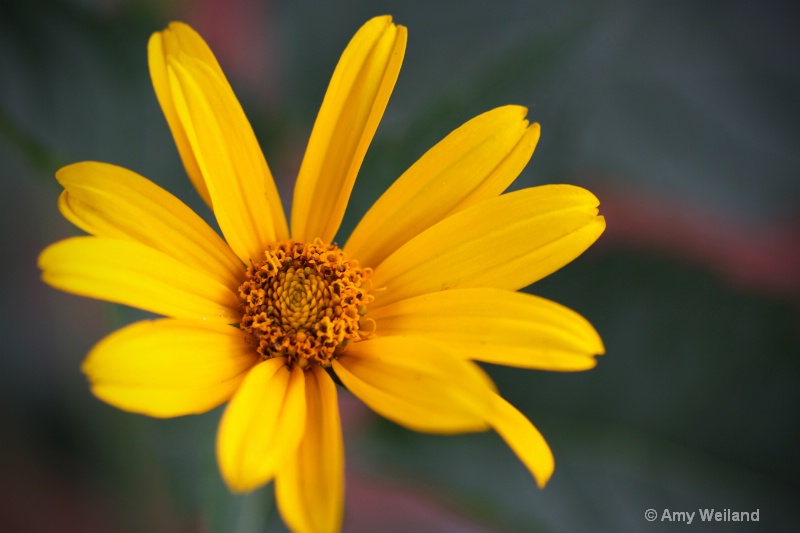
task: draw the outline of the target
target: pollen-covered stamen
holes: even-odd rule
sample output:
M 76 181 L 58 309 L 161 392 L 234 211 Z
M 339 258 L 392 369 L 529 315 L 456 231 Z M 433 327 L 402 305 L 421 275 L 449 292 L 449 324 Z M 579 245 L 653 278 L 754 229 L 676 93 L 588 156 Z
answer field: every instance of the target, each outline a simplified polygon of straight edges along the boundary
M 272 245 L 266 250 L 262 262 L 248 266 L 246 281 L 238 288 L 243 307 L 243 316 L 239 326 L 251 335 L 263 358 L 286 356 L 290 363 L 304 367 L 313 362 L 326 366 L 348 343 L 360 340 L 365 336 L 360 330 L 360 320 L 372 298 L 368 291 L 367 280 L 371 273 L 371 269 L 359 267 L 357 261 L 346 259 L 344 253 L 334 245 L 317 240 L 313 243 L 301 243 L 290 240 Z

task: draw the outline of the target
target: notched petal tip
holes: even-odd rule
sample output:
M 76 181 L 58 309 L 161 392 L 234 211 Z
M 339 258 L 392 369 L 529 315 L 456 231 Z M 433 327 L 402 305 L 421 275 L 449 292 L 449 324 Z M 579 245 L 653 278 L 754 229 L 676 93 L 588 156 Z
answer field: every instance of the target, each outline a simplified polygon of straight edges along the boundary
M 528 134 L 529 142 L 533 142 L 534 146 L 537 145 L 541 135 L 541 127 L 538 122 L 534 122 L 529 124 L 528 129 Z
M 598 215 L 597 218 L 597 223 L 601 228 L 601 234 L 606 228 L 606 220 L 604 216 L 602 215 Z M 599 206 L 599 199 L 598 201 L 598 208 Z
M 389 14 L 385 14 L 383 15 L 379 15 L 372 18 L 362 25 L 362 27 L 381 24 L 386 25 L 390 24 L 393 20 L 393 16 Z

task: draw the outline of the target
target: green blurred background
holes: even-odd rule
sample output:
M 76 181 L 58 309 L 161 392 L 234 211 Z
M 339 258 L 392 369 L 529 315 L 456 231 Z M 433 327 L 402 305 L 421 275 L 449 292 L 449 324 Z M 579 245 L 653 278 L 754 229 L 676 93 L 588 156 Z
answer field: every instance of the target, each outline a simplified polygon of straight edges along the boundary
M 3 0 L 0 4 L 0 245 L 3 254 L 0 317 L 0 532 L 281 532 L 269 487 L 244 497 L 230 496 L 218 477 L 213 448 L 219 412 L 160 421 L 118 411 L 92 398 L 78 366 L 100 337 L 145 314 L 56 292 L 40 283 L 35 256 L 48 244 L 77 232 L 57 213 L 55 171 L 62 164 L 89 159 L 117 163 L 151 178 L 208 217 L 208 212 L 189 185 L 149 82 L 145 49 L 149 35 L 174 19 L 191 22 L 211 44 L 253 123 L 286 203 L 313 120 L 338 57 L 355 30 L 372 15 L 389 13 L 409 28 L 409 48 L 396 89 L 360 174 L 340 241 L 380 193 L 428 148 L 459 124 L 492 107 L 522 103 L 543 129 L 535 157 L 513 187 L 562 182 L 582 185 L 599 195 L 609 228 L 597 244 L 576 262 L 528 289 L 578 310 L 598 328 L 608 348 L 596 369 L 574 375 L 489 367 L 502 393 L 538 426 L 553 448 L 557 465 L 551 483 L 542 492 L 501 439 L 492 433 L 447 437 L 414 434 L 380 419 L 342 393 L 348 472 L 346 531 L 516 532 L 521 531 L 796 531 L 800 513 L 800 327 L 800 128 L 800 18 L 792 2 L 714 1 L 309 1 Z M 759 523 L 670 523 L 659 520 L 664 510 L 692 512 L 704 508 L 759 511 Z M 650 507 L 660 515 L 654 523 L 643 518 Z

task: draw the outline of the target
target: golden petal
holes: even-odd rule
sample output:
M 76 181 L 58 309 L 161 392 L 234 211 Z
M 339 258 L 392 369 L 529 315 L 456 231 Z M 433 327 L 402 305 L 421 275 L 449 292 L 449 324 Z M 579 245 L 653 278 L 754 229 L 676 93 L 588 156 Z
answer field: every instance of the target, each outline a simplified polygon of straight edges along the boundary
M 455 288 L 488 287 L 515 290 L 525 287 L 566 265 L 586 250 L 605 229 L 605 221 L 598 213 L 598 199 L 583 188 L 566 185 L 545 185 L 509 193 L 480 202 L 443 220 L 406 243 L 375 268 L 372 283 L 376 290 L 373 308 L 423 294 Z
M 203 220 L 187 206 L 168 192 L 140 175 L 118 166 L 95 162 L 81 162 L 61 168 L 56 174 L 56 178 L 65 189 L 59 199 L 59 207 L 63 215 L 78 227 L 95 236 L 136 241 L 163 252 L 190 267 L 204 271 L 228 287 L 235 288 L 242 283 L 245 272 L 244 266 L 220 236 Z
M 449 216 L 485 199 L 499 195 L 514 181 L 531 157 L 539 138 L 539 124 L 529 125 L 525 117 L 528 110 L 519 106 L 505 106 L 487 112 L 467 122 L 433 147 L 400 177 L 374 204 L 353 231 L 344 248 L 348 256 L 358 259 L 361 265 L 374 267 L 379 264 L 395 250 L 423 231 Z
M 174 106 L 207 187 L 220 228 L 228 243 L 245 264 L 251 259 L 258 259 L 268 244 L 288 238 L 288 229 L 277 189 L 254 133 L 239 103 L 226 81 L 209 65 L 193 57 L 180 55 L 167 57 L 167 75 Z
M 113 333 L 102 340 L 91 350 L 81 368 L 90 381 L 92 392 L 100 399 L 120 409 L 156 417 L 171 417 L 205 412 L 227 401 L 240 384 L 247 372 L 258 360 L 257 354 L 245 341 L 243 332 L 233 327 L 192 320 L 161 319 L 135 323 Z
M 217 456 L 222 476 L 231 490 L 238 492 L 251 491 L 270 481 L 284 462 L 293 460 L 304 433 L 306 425 L 305 381 L 302 370 L 297 366 L 289 369 L 284 358 L 273 358 L 259 363 L 250 371 L 226 408 L 218 429 Z
M 572 371 L 589 369 L 596 365 L 595 355 L 604 353 L 604 347 L 598 334 L 588 321 L 570 309 L 546 299 L 527 294 L 492 288 L 465 288 L 430 293 L 399 301 L 370 311 L 365 317 L 375 321 L 377 334 L 382 335 L 421 338 L 446 344 L 453 352 L 465 358 L 497 364 L 554 371 Z
M 169 317 L 193 319 L 226 324 L 237 323 L 240 317 L 238 297 L 232 290 L 205 272 L 190 267 L 159 251 L 134 241 L 95 237 L 74 237 L 50 245 L 39 255 L 39 266 L 42 270 L 42 279 L 52 286 L 70 293 L 127 305 Z
M 379 337 L 373 340 L 353 344 L 332 364 L 336 373 L 346 387 L 377 413 L 397 423 L 417 431 L 447 434 L 485 430 L 488 410 L 491 406 L 492 382 L 476 365 L 453 355 L 442 346 L 422 340 L 399 337 Z
M 406 45 L 406 28 L 392 23 L 391 16 L 381 16 L 368 21 L 355 35 L 342 55 L 332 77 L 312 132 L 296 183 L 291 218 L 291 236 L 301 241 L 312 242 L 316 237 L 331 243 L 339 227 L 354 183 L 365 154 L 377 128 L 399 73 Z
M 275 492 L 278 508 L 285 522 L 294 532 L 338 532 L 341 528 L 344 506 L 344 451 L 341 425 L 338 408 L 336 387 L 331 379 L 321 367 L 314 365 L 306 374 L 306 396 L 307 412 L 305 433 L 297 453 L 281 464 L 276 475 Z
M 547 443 L 541 434 L 530 422 L 526 417 L 499 395 L 495 395 L 492 409 L 488 421 L 493 428 L 501 436 L 534 476 L 540 488 L 543 488 L 551 476 L 555 465 L 553 455 Z

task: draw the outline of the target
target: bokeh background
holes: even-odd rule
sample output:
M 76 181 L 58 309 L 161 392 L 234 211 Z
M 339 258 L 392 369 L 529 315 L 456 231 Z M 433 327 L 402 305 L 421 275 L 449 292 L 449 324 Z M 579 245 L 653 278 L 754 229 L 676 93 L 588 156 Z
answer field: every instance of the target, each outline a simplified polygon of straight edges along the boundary
M 88 159 L 117 163 L 151 178 L 208 217 L 208 212 L 189 185 L 149 82 L 145 50 L 148 36 L 175 18 L 193 24 L 211 44 L 249 115 L 287 203 L 307 137 L 338 56 L 356 29 L 373 15 L 389 13 L 409 28 L 409 47 L 396 89 L 360 174 L 341 236 L 400 173 L 450 130 L 483 111 L 507 103 L 525 104 L 544 132 L 532 162 L 513 187 L 562 182 L 582 185 L 599 195 L 609 229 L 579 260 L 527 290 L 566 304 L 591 319 L 608 347 L 596 369 L 573 375 L 488 367 L 502 393 L 538 426 L 554 449 L 557 467 L 549 486 L 542 492 L 501 439 L 492 433 L 445 437 L 415 434 L 382 420 L 342 393 L 348 468 L 346 531 L 526 532 L 665 531 L 795 531 L 800 519 L 800 343 L 798 305 L 800 298 L 800 18 L 792 2 L 706 1 L 330 1 L 3 0 L 0 4 L 0 350 L 0 530 L 12 532 L 258 532 L 283 530 L 269 487 L 244 497 L 230 496 L 220 480 L 212 451 L 219 412 L 161 421 L 118 411 L 92 398 L 78 366 L 100 337 L 145 315 L 129 309 L 59 293 L 40 283 L 35 257 L 47 244 L 76 233 L 57 213 L 54 171 L 63 164 Z M 673 524 L 659 520 L 664 510 L 693 511 L 702 508 L 759 511 L 759 523 Z M 649 507 L 660 513 L 655 523 L 644 520 Z

